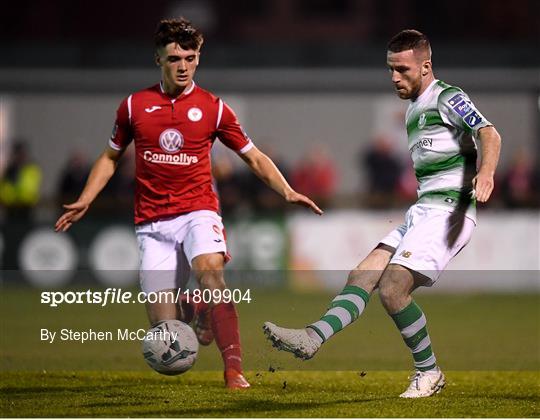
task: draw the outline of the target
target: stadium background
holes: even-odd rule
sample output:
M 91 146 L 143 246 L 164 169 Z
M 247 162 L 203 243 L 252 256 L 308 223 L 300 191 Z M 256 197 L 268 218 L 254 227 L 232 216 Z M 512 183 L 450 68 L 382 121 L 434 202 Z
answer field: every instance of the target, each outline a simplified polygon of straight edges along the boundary
M 385 45 L 391 35 L 411 26 L 427 33 L 432 42 L 435 76 L 463 88 L 502 134 L 503 147 L 493 200 L 480 208 L 478 232 L 433 290 L 421 291 L 419 299 L 428 314 L 441 359 L 453 370 L 524 370 L 537 372 L 540 367 L 539 271 L 540 267 L 540 180 L 537 157 L 540 151 L 539 6 L 534 0 L 458 2 L 347 0 L 158 1 L 136 6 L 127 2 L 19 2 L 4 10 L 0 19 L 0 174 L 5 178 L 14 144 L 22 142 L 42 173 L 35 202 L 23 209 L 3 204 L 0 211 L 0 244 L 2 320 L 1 337 L 2 371 L 48 370 L 146 370 L 136 343 L 43 344 L 39 339 L 39 328 L 135 328 L 146 325 L 141 305 L 118 305 L 100 309 L 86 304 L 53 309 L 39 303 L 38 289 L 64 288 L 68 290 L 107 287 L 136 288 L 137 257 L 132 235 L 131 162 L 128 154 L 113 183 L 82 222 L 63 235 L 52 234 L 52 225 L 60 213 L 60 204 L 75 197 L 64 181 L 69 168 L 73 187 L 108 141 L 117 105 L 128 93 L 157 82 L 160 71 L 153 65 L 151 37 L 160 17 L 185 15 L 206 34 L 196 81 L 201 86 L 219 95 L 234 108 L 247 133 L 261 149 L 271 155 L 299 188 L 317 197 L 327 211 L 323 219 L 285 206 L 244 171 L 240 160 L 218 145 L 214 153 L 214 167 L 232 254 L 228 277 L 231 287 L 254 287 L 254 302 L 240 305 L 247 369 L 258 370 L 277 365 L 281 369 L 408 370 L 408 357 L 379 304 L 372 305 L 360 325 L 342 333 L 312 365 L 302 365 L 265 348 L 259 325 L 268 318 L 299 326 L 317 316 L 348 272 L 391 227 L 399 222 L 414 196 L 402 117 L 407 104 L 394 96 L 385 66 Z M 217 352 L 203 349 L 197 370 L 220 369 Z M 312 167 L 320 163 L 320 182 L 309 183 Z M 370 342 L 362 342 L 358 356 L 358 336 L 367 330 Z M 373 159 L 373 152 L 383 152 L 391 161 Z M 387 179 L 394 169 L 401 176 Z M 517 327 L 511 320 L 523 319 Z

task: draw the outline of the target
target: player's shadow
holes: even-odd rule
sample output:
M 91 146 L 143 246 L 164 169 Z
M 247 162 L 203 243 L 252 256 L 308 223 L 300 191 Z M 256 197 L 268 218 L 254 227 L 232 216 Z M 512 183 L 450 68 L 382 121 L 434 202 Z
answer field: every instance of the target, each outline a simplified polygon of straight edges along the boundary
M 342 405 L 346 405 L 364 403 L 370 403 L 375 401 L 394 400 L 395 396 L 382 397 L 339 399 L 322 402 L 284 402 L 273 400 L 249 397 L 240 400 L 228 402 L 227 406 L 214 409 L 203 407 L 194 408 L 186 407 L 179 409 L 172 407 L 167 412 L 167 417 L 237 417 L 239 412 L 249 413 L 250 418 L 255 413 L 259 413 L 261 417 L 282 417 L 284 412 L 296 417 L 299 413 L 327 407 L 330 409 Z M 156 416 L 163 415 L 163 411 L 132 411 L 131 416 Z
M 472 182 L 476 174 L 476 170 L 477 154 L 475 149 L 471 150 L 469 147 L 461 145 L 461 152 L 465 159 L 463 171 L 463 184 L 459 192 L 456 205 L 449 218 L 448 221 L 446 242 L 449 249 L 453 249 L 463 229 L 467 211 L 471 205 L 475 205 L 474 202 Z
M 20 394 L 56 394 L 68 392 L 71 393 L 83 393 L 94 390 L 96 388 L 90 385 L 86 386 L 39 386 L 29 387 L 22 385 L 19 387 L 15 386 L 2 388 L 2 393 L 3 397 L 7 398 L 11 396 L 17 397 Z

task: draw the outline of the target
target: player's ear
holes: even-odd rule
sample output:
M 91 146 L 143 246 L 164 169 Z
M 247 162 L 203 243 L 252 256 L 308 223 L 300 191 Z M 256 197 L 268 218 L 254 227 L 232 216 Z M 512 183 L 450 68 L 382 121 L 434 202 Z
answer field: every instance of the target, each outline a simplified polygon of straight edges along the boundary
M 421 72 L 422 76 L 425 76 L 429 74 L 432 68 L 432 64 L 430 60 L 427 60 L 422 63 L 422 70 Z
M 158 53 L 156 52 L 154 55 L 154 61 L 157 66 L 161 66 L 160 57 Z

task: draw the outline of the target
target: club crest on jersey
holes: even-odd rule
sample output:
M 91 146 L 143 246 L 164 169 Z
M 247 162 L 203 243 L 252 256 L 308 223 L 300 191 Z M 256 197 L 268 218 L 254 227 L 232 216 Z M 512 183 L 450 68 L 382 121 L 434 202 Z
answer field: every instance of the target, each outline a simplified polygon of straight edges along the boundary
M 166 129 L 160 134 L 159 141 L 160 146 L 165 152 L 170 153 L 175 153 L 180 150 L 183 144 L 183 136 L 178 130 L 174 129 Z
M 419 118 L 418 123 L 418 125 L 417 125 L 419 129 L 423 129 L 425 127 L 427 118 L 425 113 L 422 113 Z
M 201 120 L 203 115 L 202 110 L 196 107 L 193 107 L 189 109 L 187 113 L 188 119 L 193 122 L 197 122 Z

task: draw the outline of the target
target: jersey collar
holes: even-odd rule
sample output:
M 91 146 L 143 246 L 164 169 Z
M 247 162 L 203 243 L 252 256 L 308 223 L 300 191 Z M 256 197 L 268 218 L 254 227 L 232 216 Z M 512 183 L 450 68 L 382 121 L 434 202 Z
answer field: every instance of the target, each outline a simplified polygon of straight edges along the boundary
M 414 102 L 422 102 L 430 93 L 437 81 L 439 80 L 435 79 L 434 79 L 421 95 L 418 96 Z
M 175 98 L 171 98 L 165 91 L 163 85 L 163 81 L 160 81 L 159 86 L 161 93 L 173 100 L 176 100 L 182 97 L 189 95 L 194 89 L 196 85 L 194 81 L 192 80 L 191 86 L 186 90 L 179 95 L 179 96 Z

